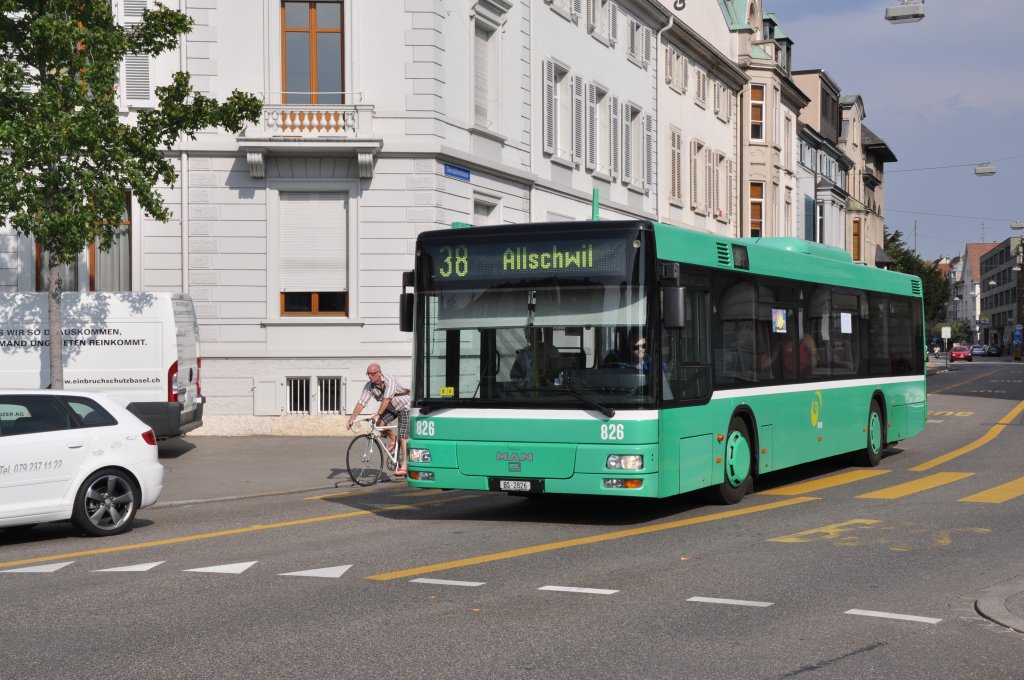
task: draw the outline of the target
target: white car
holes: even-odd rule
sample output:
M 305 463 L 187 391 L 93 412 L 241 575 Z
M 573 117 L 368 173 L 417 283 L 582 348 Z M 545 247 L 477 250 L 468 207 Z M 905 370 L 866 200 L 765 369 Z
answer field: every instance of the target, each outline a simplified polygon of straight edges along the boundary
M 148 425 L 103 394 L 52 390 L 0 390 L 0 527 L 20 526 L 69 519 L 80 531 L 93 536 L 114 535 L 129 530 L 138 509 L 154 504 L 162 491 L 164 468 L 159 462 L 155 433 Z

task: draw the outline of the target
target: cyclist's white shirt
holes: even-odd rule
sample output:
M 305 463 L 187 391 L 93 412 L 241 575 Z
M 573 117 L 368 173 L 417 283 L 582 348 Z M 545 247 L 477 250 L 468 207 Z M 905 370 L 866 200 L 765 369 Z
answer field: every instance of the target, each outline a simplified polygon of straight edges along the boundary
M 409 390 L 400 384 L 397 379 L 390 375 L 382 374 L 382 385 L 378 385 L 371 381 L 366 382 L 358 402 L 365 408 L 368 401 L 372 398 L 382 403 L 385 398 L 390 398 L 389 410 L 397 412 L 410 410 L 411 402 Z

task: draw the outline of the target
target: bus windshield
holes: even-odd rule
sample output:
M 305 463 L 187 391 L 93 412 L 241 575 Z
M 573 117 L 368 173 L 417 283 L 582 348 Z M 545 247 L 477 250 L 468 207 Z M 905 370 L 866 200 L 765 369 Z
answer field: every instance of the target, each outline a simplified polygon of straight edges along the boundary
M 655 364 L 653 342 L 650 348 L 648 275 L 642 246 L 635 227 L 629 233 L 611 238 L 556 238 L 510 246 L 499 241 L 424 245 L 420 269 L 427 272 L 418 301 L 416 404 L 424 411 L 452 406 L 595 409 L 605 413 L 614 409 L 653 408 L 659 372 L 650 370 Z

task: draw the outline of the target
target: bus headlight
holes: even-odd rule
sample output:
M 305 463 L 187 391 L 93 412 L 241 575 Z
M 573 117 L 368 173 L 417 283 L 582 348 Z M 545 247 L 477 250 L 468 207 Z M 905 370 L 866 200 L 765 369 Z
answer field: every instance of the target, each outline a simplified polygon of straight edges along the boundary
M 638 454 L 621 455 L 613 454 L 608 456 L 605 466 L 609 469 L 638 470 L 643 468 L 643 456 Z
M 414 463 L 427 463 L 431 462 L 431 458 L 430 451 L 426 449 L 414 448 L 410 448 L 408 451 L 408 461 Z

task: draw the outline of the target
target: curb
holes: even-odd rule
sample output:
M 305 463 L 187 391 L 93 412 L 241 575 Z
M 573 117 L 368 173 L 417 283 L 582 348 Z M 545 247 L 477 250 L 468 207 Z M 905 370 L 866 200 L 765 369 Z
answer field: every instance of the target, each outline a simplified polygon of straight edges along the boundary
M 985 589 L 975 603 L 975 610 L 982 616 L 1000 625 L 1020 633 L 1024 633 L 1024 617 L 1011 613 L 1005 603 L 1010 599 L 1024 593 L 1024 577 L 1020 577 L 1013 581 Z

